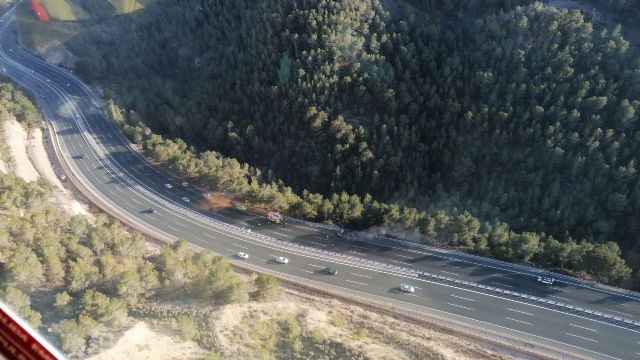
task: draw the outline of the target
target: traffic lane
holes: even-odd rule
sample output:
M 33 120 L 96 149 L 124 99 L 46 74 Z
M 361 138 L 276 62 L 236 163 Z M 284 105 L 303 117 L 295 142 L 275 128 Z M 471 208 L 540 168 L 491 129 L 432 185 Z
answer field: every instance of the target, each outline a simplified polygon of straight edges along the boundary
M 334 251 L 373 259 L 384 262 L 390 262 L 425 271 L 463 279 L 541 297 L 546 297 L 573 305 L 577 305 L 633 319 L 640 319 L 640 302 L 630 299 L 599 292 L 568 284 L 560 283 L 549 286 L 538 283 L 536 276 L 519 274 L 445 258 L 439 254 L 426 251 L 419 252 L 396 249 L 369 244 L 362 241 L 351 241 L 335 236 L 286 236 L 283 231 L 271 232 L 279 238 L 293 241 L 311 246 L 330 248 Z
M 286 235 L 281 232 L 278 232 L 272 229 L 269 229 L 269 230 L 273 236 L 281 238 L 284 237 L 284 238 L 289 237 L 289 235 Z M 149 176 L 149 174 L 148 173 L 141 173 L 139 174 L 136 175 L 143 177 L 145 176 Z M 142 165 L 141 163 L 142 167 L 146 167 L 146 164 Z M 136 166 L 131 169 L 136 170 Z M 119 144 L 114 144 L 115 146 L 119 146 Z M 493 284 L 496 285 L 501 285 L 499 284 Z M 618 312 L 621 314 L 624 314 L 620 312 Z M 122 161 L 122 159 L 119 161 L 118 162 Z M 290 236 L 295 236 L 296 235 L 292 235 Z M 502 283 L 503 285 L 504 288 L 504 283 Z M 628 315 L 628 313 L 625 314 Z M 327 236 L 329 235 L 324 235 Z M 321 239 L 316 239 L 319 240 Z M 108 148 L 107 150 L 109 150 Z M 111 150 L 113 150 L 112 148 Z M 127 160 L 129 160 L 128 158 Z M 170 193 L 169 195 L 171 195 Z M 178 195 L 180 195 L 179 193 Z M 284 231 L 283 229 L 282 231 Z M 316 243 L 317 245 L 317 242 Z
M 503 274 L 487 275 L 481 279 L 498 286 L 526 290 L 532 295 L 553 297 L 557 300 L 574 301 L 571 297 L 554 295 L 553 292 L 546 288 L 536 289 L 537 283 L 526 280 L 525 276 L 517 274 L 509 274 L 515 279 L 510 279 Z M 620 309 L 613 312 L 628 317 L 637 317 L 640 313 L 634 306 L 638 306 L 637 301 L 630 304 L 628 299 L 619 299 L 618 297 L 607 295 L 606 298 L 594 296 L 581 292 L 576 295 L 579 300 L 596 305 L 602 305 L 601 311 L 605 311 L 613 306 L 623 306 L 628 309 Z M 298 228 L 298 232 L 290 235 L 284 234 L 283 231 L 277 231 L 273 229 L 268 229 L 263 231 L 278 238 L 289 238 L 299 236 L 306 236 L 305 232 Z M 181 197 L 186 196 L 192 198 L 192 189 L 178 188 L 175 195 Z M 158 185 L 157 180 L 153 178 L 152 174 L 146 173 L 138 173 L 137 176 L 147 179 L 156 186 Z M 132 158 L 127 155 L 127 159 L 117 159 L 118 162 L 140 160 L 136 158 Z M 468 272 L 464 273 L 458 273 L 459 276 L 463 276 L 474 277 L 475 274 Z M 103 141 L 104 144 L 110 144 L 120 148 L 120 144 L 107 141 Z M 494 276 L 506 278 L 498 283 L 493 279 Z M 141 169 L 152 168 L 141 162 L 139 165 Z M 315 245 L 322 244 L 316 241 L 310 240 L 308 242 Z M 124 146 L 120 150 L 124 153 L 130 150 Z M 370 245 L 363 242 L 362 249 Z M 429 256 L 441 257 L 439 255 L 430 253 Z M 433 267 L 430 267 L 425 270 L 439 270 Z M 471 268 L 473 272 L 478 271 L 467 265 L 467 269 Z M 527 286 L 522 286 L 523 281 L 528 282 Z M 328 240 L 329 234 L 325 234 L 325 239 Z M 461 261 L 461 263 L 468 264 L 466 260 Z M 132 170 L 136 171 L 137 167 L 133 166 Z M 322 240 L 321 237 L 316 237 L 316 240 Z M 480 271 L 486 271 L 484 266 Z M 398 252 L 403 252 L 403 250 L 395 250 Z M 408 255 L 396 254 L 400 256 L 406 256 Z M 418 261 L 412 262 L 414 266 Z M 379 249 L 384 247 L 375 246 Z M 102 120 L 106 122 L 106 119 L 97 119 Z M 338 241 L 341 239 L 334 239 Z
M 456 312 L 468 318 L 523 332 L 543 338 L 547 338 L 570 347 L 578 347 L 605 357 L 603 351 L 612 354 L 614 358 L 625 358 L 630 355 L 627 349 L 632 349 L 634 334 L 629 335 L 629 331 L 591 320 L 522 303 L 432 282 L 404 278 L 394 275 L 324 261 L 294 254 L 289 254 L 290 263 L 286 265 L 275 265 L 281 269 L 296 266 L 300 276 L 305 277 L 311 275 L 313 280 L 336 286 L 348 287 L 354 290 L 378 294 L 386 298 L 401 300 L 451 313 Z M 417 286 L 415 294 L 402 294 L 397 289 L 401 283 Z M 318 272 L 326 266 L 338 268 L 338 275 L 331 276 Z M 353 272 L 370 277 L 361 279 L 349 275 Z M 616 346 L 623 350 L 617 351 Z
M 345 279 L 342 281 L 338 281 L 336 285 L 345 285 L 355 287 L 356 289 L 361 288 L 362 290 L 366 290 L 362 288 L 370 285 L 361 281 L 351 280 Z M 464 310 L 473 311 L 473 308 L 463 305 L 456 304 L 452 302 L 447 302 L 445 308 L 456 307 Z M 391 295 L 387 295 L 396 298 L 398 297 L 397 291 L 392 287 L 390 288 L 389 285 L 384 285 L 382 289 L 378 288 L 378 292 L 385 290 L 390 291 Z M 183 236 L 190 238 L 196 238 L 199 236 L 196 234 L 190 233 L 190 228 L 185 227 L 184 230 L 186 232 Z M 181 235 L 180 230 L 174 228 L 170 228 L 166 231 L 170 233 L 172 232 L 176 235 L 180 237 Z M 481 309 L 485 312 L 496 313 L 496 309 L 498 314 L 503 307 L 499 307 L 492 310 L 490 309 Z M 213 250 L 217 252 L 221 252 L 220 247 L 221 246 L 220 241 L 217 241 Z M 380 279 L 379 274 L 378 274 L 373 284 L 376 285 L 384 280 Z M 465 295 L 471 298 L 471 296 L 464 294 L 456 295 L 456 299 L 465 299 Z M 254 247 L 253 250 L 256 250 L 256 247 L 261 247 L 252 241 L 244 241 L 247 242 L 252 243 Z M 470 316 L 471 318 L 486 321 L 491 319 L 487 319 L 479 318 L 476 316 Z M 268 256 L 262 257 L 271 259 L 278 255 L 270 254 Z M 326 282 L 330 283 L 333 281 L 327 281 L 327 279 L 337 279 L 334 277 L 328 277 L 330 278 L 321 279 Z M 271 253 L 280 251 L 274 249 L 270 249 L 265 251 Z M 504 326 L 508 326 L 510 325 L 502 322 L 501 324 L 499 320 L 497 325 Z M 522 326 L 525 322 L 523 321 L 522 323 L 518 323 L 515 327 Z M 435 291 L 432 295 L 432 299 L 434 297 L 433 294 L 439 295 L 439 291 Z M 297 256 L 293 254 L 290 254 L 287 256 L 295 258 Z M 325 264 L 321 265 L 316 265 L 317 267 L 324 268 Z M 581 339 L 577 341 L 587 341 L 594 342 L 590 340 L 585 340 L 578 338 L 576 339 Z M 573 334 L 568 336 L 572 336 L 576 334 L 565 332 L 565 334 Z M 394 284 L 397 284 L 398 279 L 394 279 Z M 365 272 L 367 271 L 361 268 L 360 272 Z M 515 308 L 521 305 L 513 305 L 514 309 Z M 560 338 L 567 336 L 568 335 L 560 335 Z M 438 307 L 440 310 L 446 310 L 441 307 Z M 520 310 L 521 313 L 525 313 L 525 310 Z M 328 264 L 325 266 L 332 266 L 334 265 Z M 584 328 L 587 326 L 578 325 Z M 408 297 L 413 295 L 407 294 Z M 588 339 L 584 335 L 583 338 Z M 412 283 L 416 280 L 411 280 Z M 241 238 L 239 241 L 243 241 Z M 310 270 L 306 270 L 307 273 Z M 392 290 L 388 290 L 388 287 Z M 514 327 L 512 324 L 510 327 Z M 580 320 L 574 321 L 579 322 Z M 369 277 L 373 278 L 372 276 Z

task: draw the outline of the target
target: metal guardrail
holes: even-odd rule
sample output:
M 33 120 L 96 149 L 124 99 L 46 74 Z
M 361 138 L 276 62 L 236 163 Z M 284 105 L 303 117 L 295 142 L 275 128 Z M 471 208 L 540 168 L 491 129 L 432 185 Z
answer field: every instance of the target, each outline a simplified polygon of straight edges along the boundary
M 265 273 L 276 277 L 285 282 L 297 287 L 320 293 L 328 294 L 343 300 L 375 309 L 379 312 L 404 317 L 413 321 L 417 321 L 444 329 L 465 337 L 494 344 L 504 348 L 514 350 L 536 358 L 549 359 L 590 359 L 589 357 L 569 352 L 565 349 L 561 349 L 534 341 L 530 338 L 521 338 L 511 333 L 506 334 L 489 328 L 490 324 L 472 324 L 468 322 L 458 321 L 438 313 L 438 310 L 421 307 L 420 311 L 408 309 L 390 301 L 381 301 L 356 295 L 338 287 L 317 282 L 310 279 L 305 279 L 241 262 L 231 261 L 234 266 L 246 272 L 254 272 Z
M 466 281 L 450 278 L 413 269 L 379 262 L 301 245 L 283 241 L 255 233 L 248 233 L 235 226 L 221 222 L 167 200 L 142 187 L 129 175 L 121 171 L 110 161 L 109 156 L 105 154 L 93 140 L 83 121 L 78 119 L 74 114 L 73 118 L 87 141 L 97 153 L 101 155 L 109 169 L 133 186 L 139 191 L 151 197 L 167 206 L 173 210 L 188 216 L 193 217 L 216 227 L 221 228 L 241 236 L 249 235 L 268 243 L 281 247 L 316 256 L 331 257 L 333 261 L 337 260 L 358 266 L 364 266 L 374 269 L 390 272 L 409 277 L 427 277 L 434 279 L 441 280 L 514 296 L 519 296 L 528 299 L 600 316 L 634 325 L 640 327 L 640 322 L 633 321 L 614 316 L 532 296 Z M 121 212 L 116 210 L 118 219 L 127 219 L 126 223 L 138 228 L 142 227 L 144 231 L 166 241 L 173 241 L 170 236 L 159 234 L 155 231 L 130 220 Z M 50 132 L 59 161 L 71 176 L 73 173 L 62 155 L 62 151 L 59 146 L 55 126 L 51 123 L 54 131 Z M 70 176 L 77 187 L 84 190 L 85 194 L 94 201 L 101 198 L 85 186 L 81 179 L 76 179 Z M 96 202 L 113 211 L 113 207 L 101 201 Z M 451 325 L 451 320 L 447 320 L 447 324 Z M 280 279 L 284 276 L 279 274 Z M 308 282 L 308 278 L 303 281 Z M 485 333 L 487 329 L 482 329 Z
M 624 296 L 632 297 L 636 300 L 640 301 L 640 292 L 620 288 L 578 278 L 568 275 L 552 272 L 547 270 L 521 264 L 513 263 L 468 253 L 457 250 L 439 248 L 420 243 L 359 231 L 352 231 L 362 235 L 362 240 L 365 241 L 371 238 L 390 241 L 417 249 L 455 255 L 464 258 L 474 259 L 479 261 L 496 264 L 509 272 L 509 268 L 515 268 L 537 275 L 553 277 L 557 279 L 562 279 L 568 283 L 578 284 L 582 286 L 597 289 Z M 337 226 L 312 222 L 295 218 L 287 217 L 286 220 L 293 223 L 302 224 L 306 226 L 335 231 L 342 230 Z

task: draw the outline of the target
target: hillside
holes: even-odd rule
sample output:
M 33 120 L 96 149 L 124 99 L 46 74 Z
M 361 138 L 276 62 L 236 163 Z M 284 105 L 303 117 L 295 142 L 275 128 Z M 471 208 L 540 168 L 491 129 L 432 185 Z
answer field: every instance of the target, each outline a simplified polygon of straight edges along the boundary
M 583 257 L 595 249 L 589 243 L 600 244 L 605 257 L 618 257 L 618 245 L 631 268 L 640 268 L 640 183 L 636 167 L 639 142 L 640 68 L 638 50 L 624 39 L 621 27 L 602 28 L 589 22 L 580 12 L 550 7 L 528 1 L 335 1 L 219 1 L 182 0 L 162 1 L 126 16 L 108 18 L 65 39 L 65 46 L 80 58 L 75 67 L 81 77 L 106 86 L 106 96 L 128 112 L 133 123 L 142 120 L 154 133 L 181 138 L 197 150 L 214 150 L 263 170 L 258 178 L 265 183 L 282 179 L 314 209 L 304 216 L 363 227 L 387 222 L 391 210 L 367 218 L 356 207 L 367 207 L 365 193 L 377 200 L 411 206 L 429 214 L 405 223 L 419 226 L 427 241 L 467 247 L 505 259 L 529 261 L 591 273 L 604 281 L 623 283 L 630 277 L 626 270 L 611 276 L 600 276 Z M 303 190 L 319 193 L 331 199 L 331 211 L 315 203 Z M 344 200 L 350 205 L 337 216 L 335 210 L 343 191 L 360 197 Z M 533 236 L 516 236 L 510 231 L 538 233 Z

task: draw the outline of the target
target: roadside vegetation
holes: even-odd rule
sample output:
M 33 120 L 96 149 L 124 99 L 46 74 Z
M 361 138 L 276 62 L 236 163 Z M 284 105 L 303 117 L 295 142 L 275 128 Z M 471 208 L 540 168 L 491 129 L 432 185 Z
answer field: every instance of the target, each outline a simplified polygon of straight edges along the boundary
M 165 246 L 155 255 L 148 254 L 144 237 L 140 234 L 128 232 L 122 224 L 104 215 L 97 215 L 91 224 L 85 216 L 71 216 L 46 204 L 47 187 L 39 183 L 28 183 L 12 175 L 4 174 L 0 177 L 0 267 L 2 299 L 37 328 L 52 328 L 63 351 L 74 354 L 82 354 L 98 338 L 127 325 L 129 308 L 154 301 L 200 300 L 211 306 L 248 302 L 255 285 L 239 277 L 224 258 L 215 256 L 207 251 L 194 252 L 184 240 Z M 277 292 L 278 282 L 267 281 L 268 285 L 257 284 L 255 292 L 268 295 L 260 300 L 271 300 Z M 181 325 L 184 336 L 188 336 L 188 321 L 183 319 Z
M 584 274 L 603 282 L 630 287 L 640 286 L 640 239 L 635 220 L 640 214 L 637 167 L 640 64 L 638 49 L 627 42 L 620 27 L 600 28 L 586 20 L 580 12 L 557 9 L 528 1 L 372 1 L 218 2 L 205 5 L 196 0 L 162 1 L 128 16 L 110 17 L 65 40 L 65 46 L 79 57 L 75 70 L 87 80 L 104 84 L 106 97 L 113 100 L 112 115 L 128 127 L 127 134 L 153 157 L 181 174 L 255 204 L 278 209 L 295 216 L 357 228 L 391 224 L 420 232 L 425 243 L 464 248 L 483 255 Z

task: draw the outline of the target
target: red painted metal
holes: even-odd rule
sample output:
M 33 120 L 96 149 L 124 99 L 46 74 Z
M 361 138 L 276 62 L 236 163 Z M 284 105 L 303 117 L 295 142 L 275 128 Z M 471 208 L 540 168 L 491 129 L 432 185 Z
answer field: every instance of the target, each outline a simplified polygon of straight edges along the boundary
M 46 22 L 50 20 L 49 16 L 46 10 L 39 0 L 30 0 L 30 3 L 31 7 L 35 14 L 37 19 L 40 21 Z

